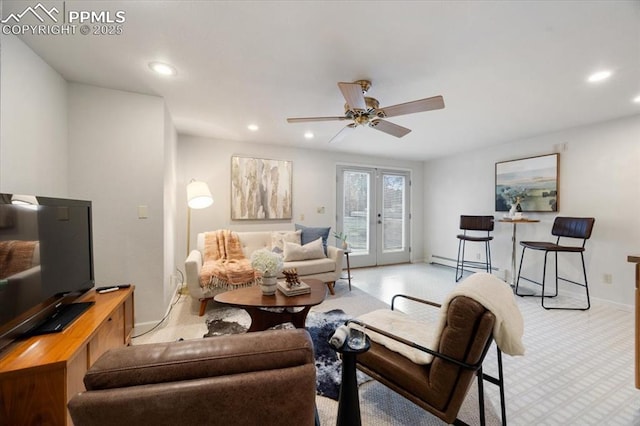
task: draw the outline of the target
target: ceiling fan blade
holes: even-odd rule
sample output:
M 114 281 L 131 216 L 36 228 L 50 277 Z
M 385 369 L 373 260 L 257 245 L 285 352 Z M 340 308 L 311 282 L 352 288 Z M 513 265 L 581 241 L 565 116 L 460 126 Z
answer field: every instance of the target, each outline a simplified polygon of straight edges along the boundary
M 351 123 L 346 126 L 337 133 L 329 142 L 330 143 L 335 143 L 341 141 L 349 134 L 355 129 L 356 125 L 355 123 Z
M 428 98 L 405 103 L 386 107 L 378 109 L 378 111 L 382 111 L 385 117 L 391 117 L 408 114 L 433 110 L 442 109 L 444 108 L 444 100 L 442 96 L 437 96 Z
M 378 119 L 373 119 L 369 124 L 369 126 L 375 129 L 386 133 L 396 137 L 400 138 L 412 131 L 409 129 L 384 120 Z
M 313 117 L 291 118 L 287 118 L 287 122 L 291 123 L 306 122 L 330 121 L 339 121 L 346 120 L 349 118 L 342 116 L 334 116 L 330 117 Z
M 338 85 L 350 109 L 356 109 L 365 110 L 367 109 L 365 100 L 364 96 L 362 92 L 362 86 L 358 83 L 349 83 L 339 82 Z

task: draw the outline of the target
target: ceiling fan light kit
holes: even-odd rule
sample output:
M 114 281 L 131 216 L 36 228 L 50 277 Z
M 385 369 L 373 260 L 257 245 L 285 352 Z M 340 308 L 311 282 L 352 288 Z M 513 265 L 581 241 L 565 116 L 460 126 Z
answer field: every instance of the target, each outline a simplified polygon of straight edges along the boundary
M 367 80 L 357 80 L 351 83 L 339 82 L 338 86 L 346 102 L 344 107 L 345 111 L 343 116 L 287 118 L 288 123 L 328 121 L 338 121 L 349 120 L 354 121 L 345 127 L 328 142 L 333 143 L 341 140 L 356 127 L 365 125 L 393 136 L 400 138 L 408 134 L 412 130 L 382 119 L 385 118 L 440 109 L 444 109 L 444 100 L 442 96 L 437 96 L 381 108 L 377 99 L 363 96 L 371 89 L 371 82 Z

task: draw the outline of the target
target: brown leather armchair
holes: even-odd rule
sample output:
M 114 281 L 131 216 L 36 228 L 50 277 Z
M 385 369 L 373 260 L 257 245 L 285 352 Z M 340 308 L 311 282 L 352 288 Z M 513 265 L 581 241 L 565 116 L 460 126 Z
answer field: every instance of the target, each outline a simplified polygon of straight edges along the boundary
M 313 425 L 315 420 L 316 375 L 312 340 L 305 329 L 275 330 L 187 341 L 141 345 L 115 349 L 106 353 L 93 365 L 84 378 L 87 391 L 73 396 L 68 405 L 75 426 L 124 425 L 128 424 L 179 425 L 217 424 L 232 425 L 280 425 L 284 424 Z
M 483 379 L 498 386 L 500 392 L 502 423 L 506 426 L 506 416 L 501 352 L 498 348 L 498 378 L 483 373 L 482 364 L 486 354 L 493 340 L 493 329 L 496 319 L 493 313 L 476 301 L 468 297 L 458 296 L 452 300 L 446 313 L 446 324 L 439 341 L 437 350 L 432 350 L 360 321 L 350 320 L 366 326 L 370 330 L 423 352 L 433 355 L 433 362 L 425 365 L 415 363 L 408 358 L 372 340 L 370 350 L 358 355 L 356 363 L 357 368 L 404 397 L 448 423 L 458 425 L 466 425 L 457 416 L 473 380 L 477 377 L 478 383 L 479 411 L 480 423 L 484 425 L 484 404 Z M 399 297 L 437 307 L 441 305 L 432 302 L 405 295 L 396 295 L 392 300 L 391 308 L 393 311 L 395 299 Z

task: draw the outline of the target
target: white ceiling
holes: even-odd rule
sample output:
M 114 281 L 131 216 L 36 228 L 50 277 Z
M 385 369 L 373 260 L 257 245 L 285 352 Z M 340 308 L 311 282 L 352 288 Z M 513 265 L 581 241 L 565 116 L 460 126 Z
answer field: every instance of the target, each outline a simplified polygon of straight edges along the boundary
M 45 5 L 62 5 L 67 10 L 123 10 L 126 14 L 122 35 L 20 36 L 29 46 L 67 80 L 164 97 L 179 133 L 231 140 L 287 145 L 422 160 L 522 139 L 554 131 L 640 113 L 640 105 L 630 100 L 640 94 L 640 1 L 410 1 L 261 1 L 226 2 L 186 1 L 101 1 L 41 1 Z M 366 78 L 374 82 L 369 95 L 385 106 L 438 95 L 444 96 L 446 109 L 388 119 L 414 131 L 400 140 L 370 128 L 359 128 L 339 144 L 326 143 L 346 124 L 338 121 L 288 125 L 286 117 L 342 115 L 344 101 L 336 83 Z M 178 69 L 178 76 L 165 78 L 150 73 L 148 62 L 156 60 L 168 62 Z M 615 72 L 610 80 L 593 86 L 584 80 L 590 73 L 605 68 Z M 32 2 L 4 0 L 2 16 L 21 11 Z M 261 129 L 254 134 L 247 129 L 248 123 L 257 123 Z M 310 142 L 302 136 L 307 129 L 317 135 Z

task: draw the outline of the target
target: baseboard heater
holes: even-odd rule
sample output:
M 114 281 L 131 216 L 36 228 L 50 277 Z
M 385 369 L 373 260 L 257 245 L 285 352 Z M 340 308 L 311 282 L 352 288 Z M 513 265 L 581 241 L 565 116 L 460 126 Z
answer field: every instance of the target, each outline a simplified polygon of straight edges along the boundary
M 457 263 L 457 259 L 436 255 L 432 255 L 429 263 L 449 267 L 455 269 Z M 464 271 L 467 272 L 476 272 L 480 270 L 476 268 L 470 269 L 465 268 Z M 497 272 L 501 269 L 496 267 L 491 267 L 492 272 Z

